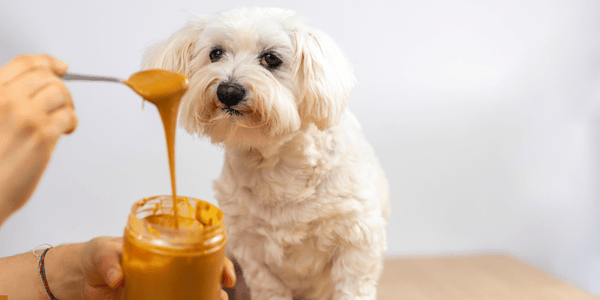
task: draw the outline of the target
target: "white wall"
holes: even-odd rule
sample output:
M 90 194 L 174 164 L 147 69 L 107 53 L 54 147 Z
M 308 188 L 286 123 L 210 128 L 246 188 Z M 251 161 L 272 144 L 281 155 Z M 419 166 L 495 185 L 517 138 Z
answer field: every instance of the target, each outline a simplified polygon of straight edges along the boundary
M 372 143 L 390 179 L 393 211 L 389 226 L 389 255 L 509 251 L 600 296 L 600 206 L 598 198 L 600 139 L 600 1 L 370 1 L 366 4 L 348 1 L 302 1 L 256 1 L 255 6 L 284 6 L 304 13 L 313 25 L 332 35 L 354 63 L 358 84 L 349 105 L 362 122 L 367 137 Z M 160 121 L 154 106 L 141 111 L 141 100 L 126 87 L 112 84 L 69 82 L 81 124 L 74 134 L 61 140 L 49 167 L 30 203 L 0 229 L 0 257 L 27 251 L 41 243 L 55 244 L 84 241 L 99 235 L 121 235 L 131 203 L 145 196 L 170 193 L 165 144 Z M 125 78 L 138 70 L 143 49 L 185 25 L 189 12 L 212 13 L 244 5 L 243 1 L 43 1 L 2 1 L 0 11 L 0 64 L 20 53 L 47 52 L 68 62 L 72 72 L 111 75 Z M 214 201 L 210 181 L 219 175 L 223 152 L 204 140 L 194 139 L 180 131 L 177 147 L 179 193 Z

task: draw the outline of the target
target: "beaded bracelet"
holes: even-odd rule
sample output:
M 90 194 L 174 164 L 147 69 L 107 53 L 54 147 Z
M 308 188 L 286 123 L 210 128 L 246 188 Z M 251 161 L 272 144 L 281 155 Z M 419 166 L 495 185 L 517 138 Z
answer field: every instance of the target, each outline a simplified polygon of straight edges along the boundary
M 49 246 L 49 247 L 45 249 L 41 255 L 39 257 L 35 252 L 35 251 L 39 246 L 34 249 L 33 252 L 35 256 L 39 258 L 39 263 L 38 261 L 39 269 L 39 274 L 48 296 L 50 300 L 58 300 L 50 291 L 46 276 L 44 263 L 45 259 L 45 256 L 48 251 L 53 246 L 46 244 L 44 244 Z

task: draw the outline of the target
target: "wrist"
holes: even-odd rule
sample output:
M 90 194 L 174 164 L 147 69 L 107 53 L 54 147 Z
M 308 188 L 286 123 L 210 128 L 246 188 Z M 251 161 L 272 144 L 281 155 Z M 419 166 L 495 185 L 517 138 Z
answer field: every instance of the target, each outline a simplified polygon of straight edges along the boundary
M 46 255 L 44 264 L 46 277 L 50 291 L 58 300 L 82 299 L 84 282 L 83 272 L 80 266 L 80 259 L 83 248 L 83 243 L 60 245 L 49 250 Z
M 2 185 L 1 178 L 0 181 L 0 228 L 4 222 L 12 215 L 14 209 L 9 205 L 9 199 L 7 199 L 7 195 L 1 185 Z

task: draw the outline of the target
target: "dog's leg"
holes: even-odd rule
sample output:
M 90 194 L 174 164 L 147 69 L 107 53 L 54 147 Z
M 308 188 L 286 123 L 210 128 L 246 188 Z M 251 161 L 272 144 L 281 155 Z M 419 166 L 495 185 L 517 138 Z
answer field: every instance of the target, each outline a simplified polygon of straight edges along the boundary
M 289 288 L 285 286 L 283 282 L 273 274 L 270 271 L 264 264 L 258 261 L 250 259 L 246 259 L 246 257 L 240 257 L 238 260 L 243 269 L 245 279 L 247 285 L 250 290 L 250 298 L 253 300 L 293 300 L 292 292 Z
M 350 248 L 352 249 L 341 249 L 332 266 L 331 278 L 334 285 L 334 291 L 333 300 L 376 300 L 376 285 L 382 270 L 383 264 L 380 254 L 376 254 L 370 249 Z

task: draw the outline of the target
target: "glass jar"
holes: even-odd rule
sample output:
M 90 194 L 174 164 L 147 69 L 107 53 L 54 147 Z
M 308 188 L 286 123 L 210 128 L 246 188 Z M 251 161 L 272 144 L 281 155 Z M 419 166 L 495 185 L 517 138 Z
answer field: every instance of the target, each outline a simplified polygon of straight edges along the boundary
M 132 208 L 125 230 L 122 263 L 125 284 L 121 299 L 134 300 L 168 299 L 173 300 L 212 300 L 219 299 L 226 241 L 225 226 L 222 213 L 216 206 L 204 201 L 187 197 L 178 197 L 178 213 L 179 227 L 175 228 L 172 196 L 156 196 L 138 201 Z M 202 225 L 200 215 L 210 211 L 213 217 L 212 224 Z

